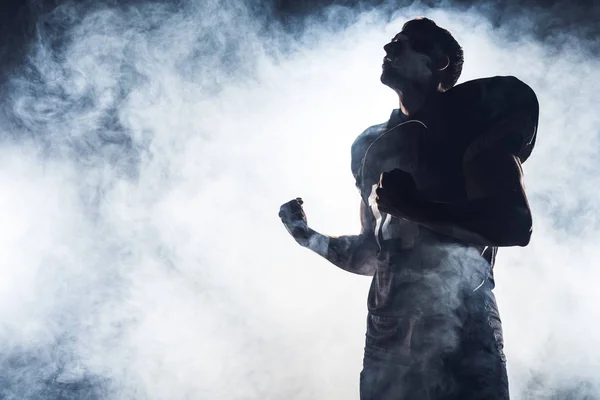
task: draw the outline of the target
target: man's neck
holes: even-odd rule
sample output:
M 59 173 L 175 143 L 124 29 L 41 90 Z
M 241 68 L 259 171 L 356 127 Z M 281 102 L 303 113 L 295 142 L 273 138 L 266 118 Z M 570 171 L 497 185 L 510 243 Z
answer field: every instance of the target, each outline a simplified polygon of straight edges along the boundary
M 435 111 L 436 105 L 437 91 L 424 94 L 423 92 L 414 94 L 397 91 L 399 98 L 399 108 L 402 113 L 408 117 L 413 117 L 417 114 L 422 115 L 427 115 Z
M 414 88 L 410 85 L 403 90 L 397 89 L 395 90 L 400 104 L 400 111 L 405 115 L 412 118 L 417 112 L 421 113 L 422 109 L 429 106 L 432 99 L 437 95 L 438 91 L 434 89 L 426 90 Z

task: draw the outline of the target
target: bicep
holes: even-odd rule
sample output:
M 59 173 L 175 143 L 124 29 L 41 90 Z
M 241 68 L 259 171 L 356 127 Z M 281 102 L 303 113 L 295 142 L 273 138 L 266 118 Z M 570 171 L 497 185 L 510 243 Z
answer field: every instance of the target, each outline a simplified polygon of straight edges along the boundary
M 478 205 L 479 223 L 487 227 L 487 237 L 491 238 L 494 246 L 528 245 L 532 230 L 532 217 L 528 202 L 525 194 L 521 164 L 518 157 L 510 154 L 489 152 L 488 154 L 483 154 L 465 163 L 465 176 L 468 199 L 475 209 Z
M 509 153 L 494 151 L 494 149 L 480 153 L 476 156 L 469 159 L 465 159 L 463 167 L 467 197 L 468 200 L 476 200 L 494 197 L 513 192 L 515 192 L 525 195 L 524 189 L 523 172 L 521 163 L 517 157 Z
M 485 200 L 492 205 L 498 218 L 509 218 L 530 229 L 532 222 L 532 217 L 525 191 L 522 167 L 518 157 L 507 153 L 487 151 L 465 162 L 464 169 L 468 201 Z
M 523 111 L 518 111 L 511 114 L 495 123 L 493 127 L 478 137 L 466 150 L 463 157 L 463 168 L 465 180 L 467 197 L 470 201 L 514 192 L 518 192 L 525 196 L 523 178 L 523 172 L 519 155 L 524 145 L 523 138 L 531 136 L 526 132 L 535 131 L 536 123 L 528 113 Z

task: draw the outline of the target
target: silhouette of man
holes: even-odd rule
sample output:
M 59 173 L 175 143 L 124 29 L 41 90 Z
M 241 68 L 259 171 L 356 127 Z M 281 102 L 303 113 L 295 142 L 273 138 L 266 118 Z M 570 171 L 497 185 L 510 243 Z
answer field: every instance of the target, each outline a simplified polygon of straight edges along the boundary
M 521 164 L 529 157 L 535 142 L 539 108 L 535 92 L 515 77 L 495 77 L 475 80 L 454 86 L 462 71 L 463 51 L 451 34 L 427 18 L 417 18 L 406 23 L 401 31 L 386 45 L 381 81 L 399 95 L 399 105 L 386 123 L 370 127 L 357 138 L 352 147 L 351 167 L 360 193 L 362 230 L 359 235 L 335 237 L 325 236 L 309 228 L 300 198 L 284 203 L 279 214 L 286 228 L 298 243 L 314 251 L 344 270 L 373 277 L 368 297 L 368 317 L 363 368 L 360 378 L 361 400 L 479 399 L 492 400 L 509 398 L 501 324 L 494 294 L 493 266 L 498 246 L 527 246 L 531 237 L 532 218 L 524 191 Z

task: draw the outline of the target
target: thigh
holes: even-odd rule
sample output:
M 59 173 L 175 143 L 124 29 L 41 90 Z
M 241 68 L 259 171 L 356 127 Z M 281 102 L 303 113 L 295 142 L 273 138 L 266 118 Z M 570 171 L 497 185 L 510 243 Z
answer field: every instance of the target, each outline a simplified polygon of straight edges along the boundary
M 477 294 L 474 298 L 475 303 L 469 305 L 469 314 L 465 323 L 464 336 L 458 356 L 451 361 L 449 366 L 454 369 L 460 400 L 509 400 L 508 382 L 505 357 L 503 351 L 503 341 L 501 323 L 494 296 L 490 289 Z
M 463 400 L 509 400 L 508 381 L 505 362 L 496 355 L 492 354 L 485 349 L 481 349 L 473 351 L 459 363 L 456 369 L 456 378 L 458 389 L 458 399 Z
M 428 398 L 423 383 L 423 377 L 416 368 L 390 363 L 383 360 L 375 360 L 365 359 L 364 367 L 360 375 L 360 400 L 415 400 Z

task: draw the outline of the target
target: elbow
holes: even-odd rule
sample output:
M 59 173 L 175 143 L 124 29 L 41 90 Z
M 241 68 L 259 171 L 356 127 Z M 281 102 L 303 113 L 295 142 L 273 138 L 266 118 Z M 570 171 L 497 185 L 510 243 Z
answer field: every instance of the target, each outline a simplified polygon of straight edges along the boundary
M 520 234 L 517 235 L 517 244 L 515 245 L 522 247 L 526 247 L 530 242 L 532 234 L 532 218 L 530 213 L 526 213 L 526 218 L 523 218 L 516 231 Z
M 497 247 L 514 247 L 516 246 L 521 247 L 525 247 L 529 244 L 531 236 L 530 234 L 524 234 L 520 235 L 511 235 L 503 238 L 499 238 L 495 240 L 490 240 L 488 244 L 489 245 Z
M 359 265 L 338 266 L 342 269 L 348 272 L 350 272 L 354 274 L 365 276 L 374 276 L 374 275 L 376 271 L 376 266 L 371 264 L 372 263 L 367 263 Z
M 375 273 L 377 268 L 377 264 L 375 260 L 374 253 L 368 246 L 362 246 L 350 255 L 350 256 L 345 263 L 337 264 L 341 268 L 347 271 L 358 275 L 369 276 L 373 276 Z
M 369 263 L 369 265 L 367 265 L 361 270 L 360 274 L 366 276 L 370 276 L 370 277 L 374 276 L 374 275 L 376 271 L 376 265 L 373 264 L 375 263 Z
M 517 237 L 515 239 L 515 244 L 516 246 L 525 247 L 530 243 L 532 231 L 531 228 L 528 231 L 521 234 Z
M 522 212 L 516 215 L 513 211 L 500 216 L 492 221 L 487 222 L 484 237 L 488 238 L 486 245 L 500 247 L 511 247 L 515 246 L 524 247 L 530 243 L 532 232 L 532 221 L 531 214 L 527 212 Z
M 526 221 L 522 221 L 518 224 L 511 224 L 504 229 L 505 234 L 496 244 L 496 246 L 505 247 L 510 247 L 514 246 L 525 247 L 530 243 L 532 232 L 532 227 L 531 220 Z
M 500 246 L 514 246 L 525 247 L 530 243 L 532 232 L 532 227 L 533 223 L 531 213 L 527 207 L 517 209 L 517 213 L 511 213 L 504 218 L 505 225 L 502 230 L 504 234 L 505 243 Z
M 358 260 L 351 260 L 354 261 L 350 263 L 349 268 L 345 269 L 348 271 L 359 275 L 368 276 L 374 276 L 377 268 L 376 263 L 373 259 L 366 259 L 365 258 Z

